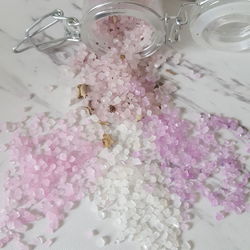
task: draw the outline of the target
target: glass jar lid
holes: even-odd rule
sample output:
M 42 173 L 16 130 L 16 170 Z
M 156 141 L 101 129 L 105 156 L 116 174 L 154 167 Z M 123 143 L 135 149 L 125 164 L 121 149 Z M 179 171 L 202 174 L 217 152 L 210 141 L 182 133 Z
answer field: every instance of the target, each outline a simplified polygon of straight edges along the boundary
M 208 47 L 217 49 L 221 50 L 234 51 L 240 51 L 250 49 L 250 1 L 248 0 L 239 1 L 231 0 L 215 0 L 208 0 L 203 3 L 198 7 L 194 6 L 191 12 L 190 23 L 190 29 L 193 39 L 199 44 L 204 47 Z

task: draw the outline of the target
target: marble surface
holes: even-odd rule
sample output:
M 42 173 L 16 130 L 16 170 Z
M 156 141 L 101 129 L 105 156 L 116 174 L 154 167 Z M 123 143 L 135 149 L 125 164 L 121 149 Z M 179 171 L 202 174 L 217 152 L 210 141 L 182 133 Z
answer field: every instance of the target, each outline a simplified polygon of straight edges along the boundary
M 56 8 L 64 9 L 67 15 L 81 17 L 81 0 L 1 0 L 0 5 L 0 121 L 14 121 L 21 120 L 28 115 L 43 111 L 49 111 L 60 115 L 68 110 L 70 95 L 70 82 L 61 76 L 61 70 L 48 55 L 32 50 L 16 56 L 12 52 L 12 48 L 23 35 L 24 28 L 31 24 L 33 19 Z M 249 72 L 250 58 L 250 53 L 234 53 L 205 50 L 194 44 L 187 30 L 183 30 L 183 40 L 174 46 L 186 56 L 182 66 L 175 69 L 179 75 L 171 76 L 179 88 L 176 98 L 176 103 L 187 110 L 186 115 L 191 117 L 201 111 L 206 111 L 239 119 L 246 127 L 250 128 L 250 76 Z M 249 230 L 250 226 L 250 214 L 233 215 L 220 222 L 215 221 L 214 216 L 215 212 L 208 203 L 201 201 L 196 208 L 196 215 L 193 228 L 184 236 L 194 242 L 194 250 L 250 250 Z M 111 234 L 114 230 L 111 221 L 101 221 L 91 210 L 91 206 L 86 200 L 81 206 L 74 210 L 66 220 L 65 224 L 56 234 L 58 241 L 49 249 L 56 250 L 93 250 L 98 249 L 95 245 L 95 238 L 88 239 L 86 232 L 96 227 L 100 227 L 100 234 Z M 3 173 L 8 167 L 6 155 L 0 154 L 0 182 L 3 183 Z M 125 244 L 120 246 L 106 246 L 105 250 L 137 250 L 136 245 Z M 193 79 L 189 74 L 189 67 L 194 67 L 203 74 L 201 78 Z M 169 12 L 175 12 L 177 1 L 165 1 L 166 6 Z M 53 85 L 59 85 L 57 89 L 51 92 L 50 90 Z M 15 250 L 10 244 L 5 250 Z M 42 247 L 36 249 L 46 249 Z M 31 235 L 36 233 L 32 231 Z

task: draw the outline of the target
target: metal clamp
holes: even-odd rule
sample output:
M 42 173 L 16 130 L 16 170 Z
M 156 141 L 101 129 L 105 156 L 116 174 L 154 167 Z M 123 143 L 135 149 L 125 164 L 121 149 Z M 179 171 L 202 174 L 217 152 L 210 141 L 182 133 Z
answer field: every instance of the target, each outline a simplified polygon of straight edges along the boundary
M 13 48 L 14 53 L 20 53 L 34 47 L 39 50 L 42 51 L 50 48 L 57 47 L 61 45 L 67 41 L 72 41 L 77 42 L 81 40 L 80 33 L 80 23 L 78 19 L 73 17 L 65 17 L 63 11 L 59 9 L 57 9 L 52 12 L 44 16 L 39 19 L 26 30 L 25 34 L 25 38 L 20 42 L 18 44 L 15 48 Z M 50 40 L 45 42 L 40 41 L 35 39 L 35 36 L 60 22 L 63 23 L 65 32 L 64 36 L 60 38 L 56 39 L 50 38 Z M 44 26 L 40 27 L 39 26 L 42 22 L 51 19 L 52 17 L 52 22 Z
M 187 2 L 182 4 L 176 16 L 168 16 L 168 14 L 166 12 L 164 20 L 166 29 L 166 43 L 168 42 L 172 43 L 177 42 L 180 40 L 180 33 L 183 26 L 187 25 L 189 21 L 187 8 L 194 6 L 198 6 L 201 4 L 194 2 Z

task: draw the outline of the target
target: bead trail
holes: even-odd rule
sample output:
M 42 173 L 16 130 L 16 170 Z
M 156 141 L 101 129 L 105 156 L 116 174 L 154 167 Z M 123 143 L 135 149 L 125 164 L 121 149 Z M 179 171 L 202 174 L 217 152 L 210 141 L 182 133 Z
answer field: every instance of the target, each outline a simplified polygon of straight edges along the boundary
M 71 111 L 64 117 L 56 118 L 48 114 L 39 114 L 19 123 L 2 123 L 0 127 L 1 133 L 8 133 L 10 137 L 9 142 L 1 146 L 1 151 L 6 151 L 11 165 L 4 184 L 5 202 L 0 214 L 0 229 L 3 236 L 0 240 L 1 249 L 13 240 L 16 249 L 24 250 L 31 249 L 33 242 L 24 242 L 22 235 L 29 230 L 29 226 L 45 217 L 52 238 L 46 238 L 42 235 L 35 239 L 35 245 L 44 244 L 51 245 L 54 232 L 76 204 L 85 198 L 89 198 L 95 205 L 101 218 L 113 218 L 118 231 L 116 236 L 99 236 L 98 229 L 93 229 L 92 237 L 97 237 L 97 246 L 101 247 L 111 244 L 119 244 L 125 241 L 134 241 L 140 244 L 141 249 L 163 250 L 185 250 L 192 249 L 192 243 L 182 241 L 182 231 L 189 229 L 190 213 L 198 198 L 207 198 L 213 207 L 221 207 L 216 217 L 219 221 L 231 213 L 239 214 L 249 210 L 248 196 L 250 174 L 245 156 L 250 152 L 250 132 L 236 120 L 209 114 L 200 114 L 200 118 L 192 122 L 183 118 L 181 110 L 176 107 L 172 94 L 176 89 L 170 78 L 162 80 L 158 70 L 164 62 L 168 65 L 167 72 L 171 75 L 176 75 L 175 64 L 179 66 L 180 55 L 169 51 L 142 60 L 134 51 L 140 51 L 146 44 L 151 35 L 149 27 L 136 19 L 124 17 L 112 17 L 100 23 L 99 28 L 114 37 L 115 46 L 105 55 L 97 55 L 89 51 L 84 44 L 71 47 L 56 55 L 63 64 L 62 68 L 72 78 L 72 98 Z M 195 80 L 203 75 L 195 70 L 184 73 Z M 243 142 L 245 146 L 242 153 L 238 149 L 238 145 Z M 230 134 L 230 139 L 223 135 L 225 131 Z

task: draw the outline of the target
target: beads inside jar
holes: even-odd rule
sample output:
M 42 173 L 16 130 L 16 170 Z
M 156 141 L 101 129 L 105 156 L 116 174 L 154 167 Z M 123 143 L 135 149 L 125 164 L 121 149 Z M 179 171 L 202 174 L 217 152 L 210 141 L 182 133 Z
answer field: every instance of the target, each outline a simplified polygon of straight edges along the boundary
M 85 43 L 98 54 L 106 53 L 111 47 L 116 47 L 120 49 L 125 53 L 133 53 L 138 54 L 142 57 L 146 57 L 151 55 L 157 51 L 165 42 L 165 29 L 163 20 L 158 12 L 144 4 L 144 5 L 134 2 L 112 2 L 100 4 L 89 10 L 86 12 L 85 8 L 82 23 L 82 38 Z M 132 35 L 138 27 L 138 32 L 136 37 Z M 133 33 L 129 31 L 133 28 Z

